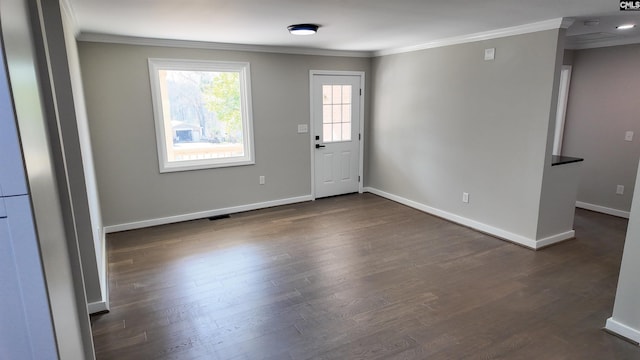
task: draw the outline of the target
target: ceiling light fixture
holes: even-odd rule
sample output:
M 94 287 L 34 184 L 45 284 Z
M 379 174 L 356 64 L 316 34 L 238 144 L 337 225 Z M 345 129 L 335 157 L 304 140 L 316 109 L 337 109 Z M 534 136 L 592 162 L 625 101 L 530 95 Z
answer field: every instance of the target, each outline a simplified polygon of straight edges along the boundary
M 635 24 L 626 24 L 618 26 L 617 25 L 616 29 L 621 30 L 626 30 L 631 29 L 635 27 Z
M 291 34 L 296 35 L 312 35 L 316 33 L 319 27 L 318 25 L 314 24 L 295 24 L 287 27 L 288 30 Z

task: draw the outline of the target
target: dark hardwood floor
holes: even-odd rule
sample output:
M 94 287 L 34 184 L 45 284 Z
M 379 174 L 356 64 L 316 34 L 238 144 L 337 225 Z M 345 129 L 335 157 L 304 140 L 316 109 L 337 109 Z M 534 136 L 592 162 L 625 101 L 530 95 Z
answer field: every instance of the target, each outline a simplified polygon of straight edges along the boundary
M 111 312 L 91 318 L 97 359 L 515 359 L 640 359 L 639 348 L 601 330 L 612 310 L 627 220 L 577 209 L 575 226 L 577 238 L 537 252 L 494 238 L 370 194 L 362 194 L 323 199 L 317 201 L 237 214 L 230 218 L 212 221 L 206 219 L 108 235 L 108 251 Z

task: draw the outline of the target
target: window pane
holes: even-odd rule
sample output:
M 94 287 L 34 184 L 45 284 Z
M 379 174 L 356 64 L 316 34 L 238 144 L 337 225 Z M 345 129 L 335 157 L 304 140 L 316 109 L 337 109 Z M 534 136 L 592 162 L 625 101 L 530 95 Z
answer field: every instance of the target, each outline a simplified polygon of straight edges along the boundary
M 159 75 L 164 81 L 163 88 L 163 116 L 167 125 L 172 140 L 167 153 L 167 161 L 171 162 L 212 158 L 241 157 L 245 155 L 243 139 L 243 133 L 242 114 L 240 104 L 240 83 L 239 72 L 190 71 L 182 70 L 162 70 Z
M 334 104 L 338 104 L 341 102 L 342 94 L 342 86 L 338 85 L 333 85 L 333 90 L 332 103 Z
M 332 105 L 323 105 L 323 123 L 332 123 Z
M 340 105 L 333 105 L 333 110 L 332 108 L 333 116 L 332 114 L 333 120 L 332 118 L 334 124 L 336 123 L 340 123 L 342 118 L 342 106 Z
M 351 104 L 351 96 L 352 86 L 350 85 L 343 85 L 342 92 L 342 103 L 345 104 Z
M 351 123 L 351 105 L 342 105 L 342 111 L 343 109 L 342 116 L 342 122 L 345 123 Z
M 323 85 L 322 89 L 323 93 L 323 104 L 331 104 L 332 102 L 332 86 L 330 85 Z
M 333 141 L 332 132 L 332 124 L 324 124 L 323 127 L 323 142 L 331 142 Z
M 342 141 L 350 141 L 351 139 L 351 124 L 349 123 L 342 123 Z
M 333 141 L 342 141 L 342 127 L 339 125 L 341 124 L 334 124 L 333 127 Z

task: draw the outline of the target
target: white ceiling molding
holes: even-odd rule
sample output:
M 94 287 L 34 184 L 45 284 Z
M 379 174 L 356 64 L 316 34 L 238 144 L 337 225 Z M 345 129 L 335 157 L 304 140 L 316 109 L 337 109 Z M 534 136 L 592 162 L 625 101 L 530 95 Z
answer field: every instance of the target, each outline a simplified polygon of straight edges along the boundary
M 378 51 L 374 52 L 374 56 L 382 56 L 403 53 L 411 52 L 440 47 L 466 43 L 493 39 L 535 32 L 562 28 L 566 29 L 572 24 L 574 20 L 570 18 L 558 18 L 549 20 L 533 23 L 500 29 L 453 37 L 434 41 L 419 45 Z
M 567 29 L 574 24 L 575 20 L 574 18 L 566 17 L 564 19 L 563 17 L 560 25 L 559 28 L 563 29 Z
M 255 45 L 250 45 L 194 41 L 132 37 L 106 34 L 84 33 L 80 33 L 77 37 L 77 41 L 88 42 L 109 43 L 130 45 L 151 46 L 172 47 L 216 50 L 239 51 L 292 54 L 299 55 L 331 56 L 346 57 L 372 57 L 374 53 L 367 51 L 346 51 L 308 48 L 286 47 Z

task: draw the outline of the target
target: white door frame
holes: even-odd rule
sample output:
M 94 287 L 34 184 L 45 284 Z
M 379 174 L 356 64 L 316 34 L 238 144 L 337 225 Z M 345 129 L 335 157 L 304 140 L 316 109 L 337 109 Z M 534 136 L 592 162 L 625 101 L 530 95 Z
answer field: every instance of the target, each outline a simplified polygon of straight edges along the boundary
M 311 194 L 312 200 L 316 200 L 315 191 L 315 143 L 314 134 L 315 124 L 313 103 L 314 97 L 313 79 L 315 75 L 342 76 L 359 76 L 361 93 L 359 115 L 359 157 L 358 174 L 359 178 L 358 189 L 359 194 L 363 192 L 364 174 L 363 175 L 364 157 L 364 127 L 365 71 L 343 71 L 321 70 L 310 70 L 309 84 L 310 94 L 309 104 L 310 106 L 310 129 L 309 133 L 311 166 Z

